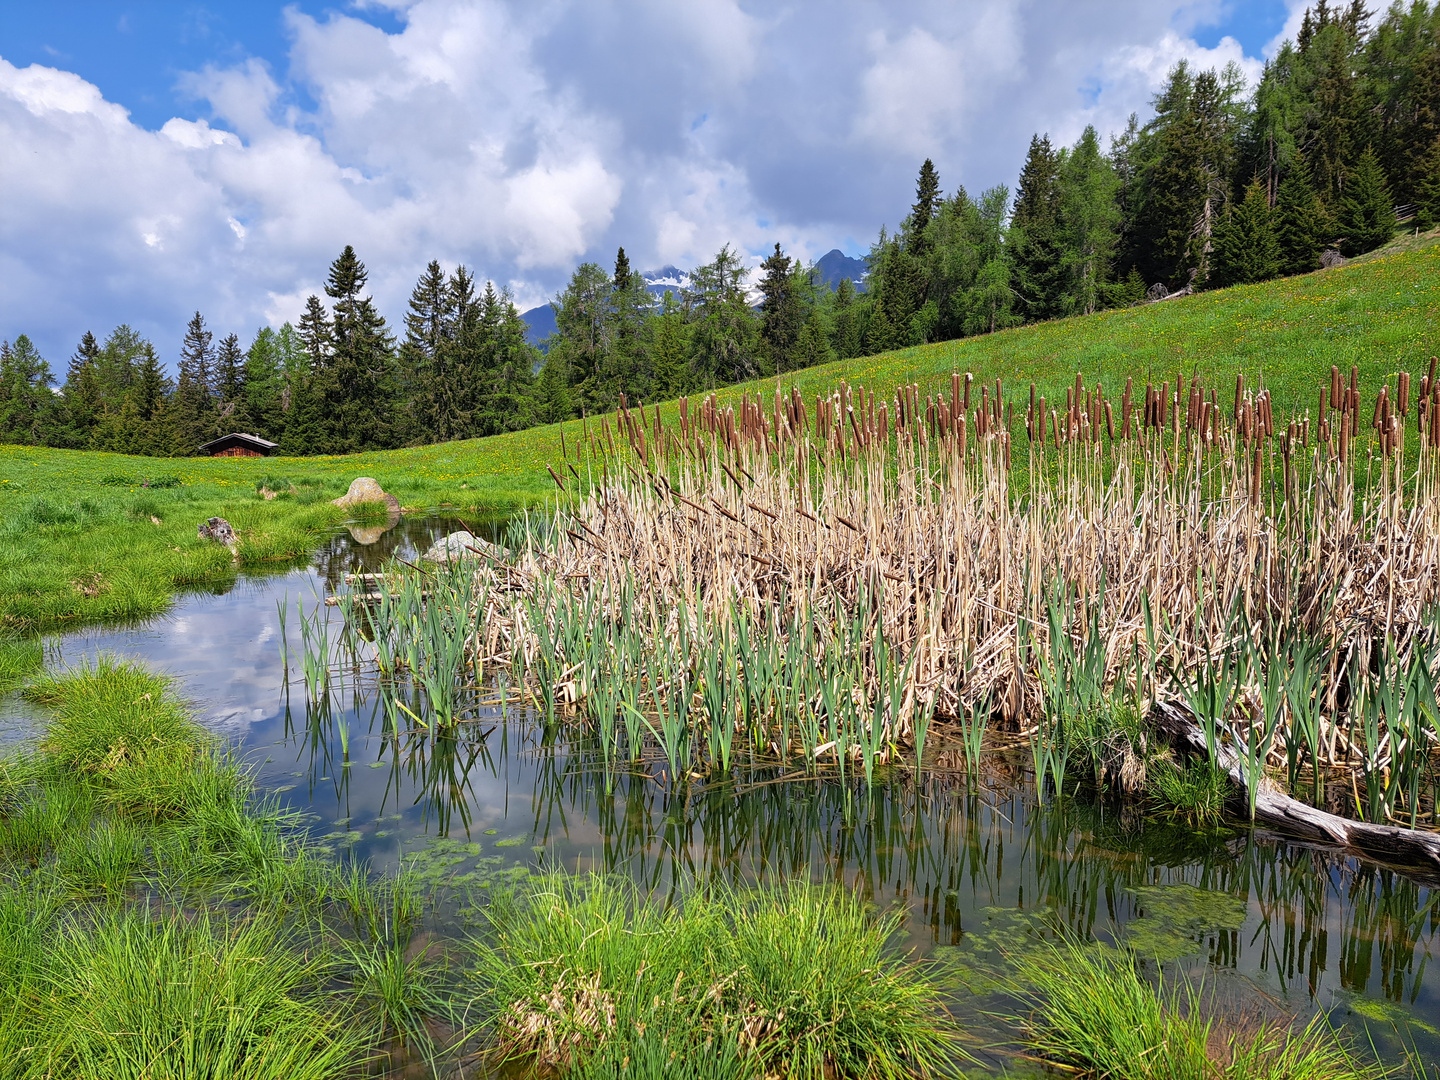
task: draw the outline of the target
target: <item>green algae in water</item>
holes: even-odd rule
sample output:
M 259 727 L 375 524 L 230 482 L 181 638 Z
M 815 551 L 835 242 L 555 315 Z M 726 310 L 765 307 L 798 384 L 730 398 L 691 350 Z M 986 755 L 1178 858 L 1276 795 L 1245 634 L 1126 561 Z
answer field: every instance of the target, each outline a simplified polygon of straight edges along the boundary
M 1057 938 L 1054 911 L 1048 907 L 1027 911 L 1004 907 L 986 907 L 979 910 L 980 922 L 964 931 L 961 945 L 936 947 L 931 953 L 932 960 L 944 970 L 943 982 L 977 996 L 986 996 L 1014 989 L 1018 958 Z
M 494 846 L 500 848 L 520 846 L 527 843 L 530 838 L 522 836 L 519 836 L 497 841 Z
M 1398 1028 L 1413 1027 L 1433 1035 L 1440 1035 L 1440 1030 L 1415 1016 L 1410 1010 L 1395 1002 L 1351 995 L 1345 1002 L 1346 1007 L 1350 1012 L 1367 1020 Z
M 1207 934 L 1235 930 L 1242 926 L 1248 911 L 1245 901 L 1227 893 L 1203 889 L 1187 884 L 1138 887 L 1131 889 L 1143 914 L 1125 927 L 1121 935 L 1121 942 L 1135 953 L 1161 962 L 1174 960 L 1195 954 L 1203 947 L 1203 940 Z

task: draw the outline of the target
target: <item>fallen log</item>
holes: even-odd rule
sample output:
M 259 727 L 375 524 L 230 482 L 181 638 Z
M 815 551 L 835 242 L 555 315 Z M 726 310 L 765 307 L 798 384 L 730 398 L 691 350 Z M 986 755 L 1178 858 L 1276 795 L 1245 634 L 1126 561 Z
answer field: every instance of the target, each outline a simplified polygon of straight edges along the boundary
M 1281 833 L 1318 844 L 1342 848 L 1369 859 L 1395 867 L 1428 884 L 1440 884 L 1440 833 L 1348 819 L 1310 806 L 1285 794 L 1271 780 L 1263 779 L 1255 798 L 1255 819 Z M 1189 709 L 1179 702 L 1157 702 L 1152 709 L 1152 720 L 1173 746 L 1183 747 L 1195 756 L 1206 757 L 1209 753 L 1204 733 Z M 1248 777 L 1238 754 L 1229 746 L 1217 745 L 1215 763 L 1248 800 Z

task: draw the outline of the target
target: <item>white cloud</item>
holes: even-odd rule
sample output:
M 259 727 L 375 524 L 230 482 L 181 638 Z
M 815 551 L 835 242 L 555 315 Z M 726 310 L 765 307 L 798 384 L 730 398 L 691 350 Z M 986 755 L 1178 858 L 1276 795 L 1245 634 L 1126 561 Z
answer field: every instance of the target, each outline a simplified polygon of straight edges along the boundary
M 172 357 L 189 313 L 199 308 L 222 333 L 295 317 L 342 245 L 356 245 L 384 311 L 397 320 L 414 279 L 431 257 L 510 284 L 522 303 L 537 302 L 558 289 L 581 258 L 608 262 L 620 243 L 640 266 L 699 263 L 728 241 L 754 257 L 779 240 L 790 252 L 813 259 L 849 236 L 865 240 L 906 211 L 920 159 L 934 157 L 946 188 L 1012 183 L 1033 130 L 1070 143 L 1089 122 L 1107 134 L 1147 104 L 1178 58 L 1206 68 L 1235 60 L 1253 78 L 1261 65 L 1229 37 L 1205 50 L 1190 36 L 1195 26 L 1215 20 L 1219 0 L 1121 0 L 1099 7 L 1038 0 L 786 3 L 751 9 L 733 0 L 589 4 L 576 0 L 384 0 L 404 29 L 388 34 L 355 14 L 308 15 L 286 8 L 289 56 L 205 67 L 178 80 L 194 109 L 149 132 L 79 75 L 38 64 L 21 70 L 0 59 L 0 261 L 0 337 L 30 332 L 56 365 L 83 331 L 130 321 Z

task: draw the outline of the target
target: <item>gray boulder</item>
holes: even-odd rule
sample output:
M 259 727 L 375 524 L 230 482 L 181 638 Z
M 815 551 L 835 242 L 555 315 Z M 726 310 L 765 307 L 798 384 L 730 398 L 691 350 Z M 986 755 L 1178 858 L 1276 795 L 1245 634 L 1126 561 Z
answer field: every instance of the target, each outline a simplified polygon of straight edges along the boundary
M 474 557 L 474 553 L 471 549 L 479 549 L 478 539 L 469 532 L 461 530 L 450 534 L 436 541 L 421 557 L 426 561 L 444 563 L 460 559 Z
M 444 563 L 483 556 L 498 560 L 506 558 L 509 554 L 505 548 L 475 536 L 469 532 L 462 530 L 450 534 L 436 541 L 421 557 L 426 561 Z
M 345 495 L 332 501 L 334 505 L 344 508 L 365 504 L 384 504 L 389 512 L 398 514 L 401 510 L 398 498 L 392 494 L 385 493 L 377 481 L 369 477 L 359 477 L 352 481 Z

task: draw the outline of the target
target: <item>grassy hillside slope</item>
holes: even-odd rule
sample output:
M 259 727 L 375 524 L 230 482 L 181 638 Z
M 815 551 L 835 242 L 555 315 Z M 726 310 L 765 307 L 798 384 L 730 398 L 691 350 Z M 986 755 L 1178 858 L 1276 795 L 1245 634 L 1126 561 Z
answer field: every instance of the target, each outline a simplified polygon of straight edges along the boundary
M 221 582 L 238 570 L 300 557 L 346 514 L 328 504 L 357 475 L 372 475 L 410 507 L 452 506 L 460 514 L 505 510 L 542 500 L 553 487 L 544 465 L 560 460 L 559 425 L 494 438 L 348 456 L 299 459 L 155 459 L 18 447 L 0 447 L 0 629 L 31 631 L 85 619 L 144 616 L 164 609 L 175 589 Z M 1306 406 L 1331 365 L 1359 365 L 1362 383 L 1373 385 L 1402 368 L 1419 373 L 1440 346 L 1440 233 L 1399 240 L 1375 256 L 1339 268 L 1294 278 L 840 362 L 786 376 L 811 402 L 842 378 L 887 393 L 903 382 L 937 389 L 956 370 L 1004 383 L 1007 397 L 1027 395 L 1030 380 L 1053 400 L 1080 373 L 1118 393 L 1126 378 L 1172 380 L 1177 370 L 1227 382 L 1242 370 L 1250 382 L 1264 380 L 1279 407 Z M 241 533 L 238 554 L 196 539 L 195 525 L 212 514 L 227 517 Z M 727 389 L 719 395 L 728 402 L 743 392 L 773 392 L 772 380 Z M 286 493 L 269 502 L 256 491 L 261 484 Z M 563 425 L 572 441 L 581 425 Z

